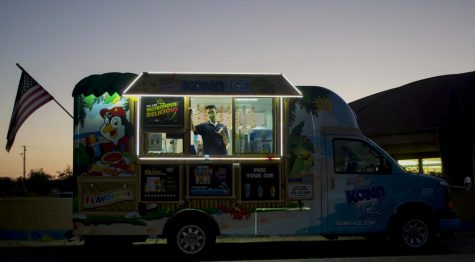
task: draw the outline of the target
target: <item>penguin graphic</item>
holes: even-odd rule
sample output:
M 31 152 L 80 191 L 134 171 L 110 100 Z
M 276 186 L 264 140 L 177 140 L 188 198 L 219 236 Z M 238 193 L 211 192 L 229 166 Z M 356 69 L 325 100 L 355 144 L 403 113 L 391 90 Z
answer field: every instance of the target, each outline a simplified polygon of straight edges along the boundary
M 105 139 L 110 142 L 102 143 L 101 146 L 101 150 L 103 154 L 109 152 L 124 152 L 128 151 L 128 136 L 130 132 L 131 124 L 127 121 L 126 116 L 125 110 L 121 107 L 116 107 L 109 109 L 101 109 L 100 114 L 104 121 L 100 128 L 100 132 Z

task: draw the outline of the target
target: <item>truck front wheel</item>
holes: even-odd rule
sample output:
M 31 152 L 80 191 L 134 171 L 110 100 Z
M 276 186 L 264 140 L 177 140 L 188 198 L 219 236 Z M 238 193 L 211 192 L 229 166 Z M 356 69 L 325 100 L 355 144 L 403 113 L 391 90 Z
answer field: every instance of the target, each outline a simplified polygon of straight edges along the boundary
M 407 250 L 412 251 L 425 249 L 429 247 L 433 240 L 435 235 L 434 228 L 433 224 L 429 218 L 422 216 L 407 216 L 400 219 L 393 234 L 393 238 L 401 244 L 401 246 Z
M 181 254 L 195 256 L 204 253 L 209 247 L 215 243 L 216 237 L 204 226 L 200 224 L 191 224 L 183 223 L 185 224 L 180 224 L 174 227 L 172 231 L 168 235 L 167 240 L 167 244 L 175 251 Z

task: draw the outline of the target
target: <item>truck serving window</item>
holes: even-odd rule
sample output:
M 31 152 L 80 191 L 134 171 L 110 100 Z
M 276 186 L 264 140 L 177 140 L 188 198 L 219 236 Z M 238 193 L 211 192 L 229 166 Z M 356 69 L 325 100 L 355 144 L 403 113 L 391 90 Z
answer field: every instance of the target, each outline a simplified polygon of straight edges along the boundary
M 335 173 L 362 174 L 372 174 L 391 173 L 391 169 L 387 160 L 374 148 L 369 144 L 363 141 L 346 139 L 336 139 L 333 141 L 334 159 L 334 169 Z
M 184 99 L 180 97 L 143 97 L 141 100 L 141 110 L 140 121 L 142 133 L 141 144 L 142 154 L 146 156 L 155 156 L 165 154 L 181 154 L 184 150 L 184 134 L 183 130 L 184 124 Z
M 195 130 L 190 133 L 190 150 L 191 154 L 202 155 L 264 155 L 273 154 L 276 152 L 274 144 L 274 107 L 273 98 L 235 98 L 213 97 L 190 97 L 190 103 L 192 123 Z M 218 147 L 223 147 L 222 142 L 222 136 L 226 136 L 227 143 L 224 151 Z M 218 136 L 212 133 L 217 132 L 223 128 L 225 133 Z M 209 149 L 212 145 L 215 148 Z
M 235 98 L 235 116 L 234 127 L 236 131 L 235 138 L 235 153 L 240 154 L 271 154 L 275 153 L 275 149 L 273 145 L 273 118 L 273 98 Z
M 192 109 L 192 113 L 191 117 L 194 130 L 190 133 L 191 137 L 190 148 L 191 154 L 198 155 L 231 155 L 233 142 L 232 136 L 233 132 L 232 127 L 233 127 L 232 112 L 232 98 L 222 97 L 192 97 L 190 100 L 190 108 Z

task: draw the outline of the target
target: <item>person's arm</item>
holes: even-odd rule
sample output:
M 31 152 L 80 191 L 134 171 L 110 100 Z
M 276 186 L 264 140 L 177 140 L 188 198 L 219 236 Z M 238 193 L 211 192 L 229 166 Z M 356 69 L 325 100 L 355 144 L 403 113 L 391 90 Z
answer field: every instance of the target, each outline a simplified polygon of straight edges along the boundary
M 224 145 L 226 146 L 228 145 L 228 141 L 227 128 L 225 127 L 223 127 L 220 131 L 219 133 L 221 136 L 223 140 Z

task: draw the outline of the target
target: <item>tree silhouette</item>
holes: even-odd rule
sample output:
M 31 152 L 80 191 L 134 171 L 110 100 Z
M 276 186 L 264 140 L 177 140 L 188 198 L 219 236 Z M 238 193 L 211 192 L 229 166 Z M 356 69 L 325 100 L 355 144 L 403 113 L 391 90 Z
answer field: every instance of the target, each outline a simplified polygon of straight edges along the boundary
M 74 181 L 73 172 L 72 167 L 68 166 L 64 169 L 56 172 L 58 175 L 56 180 L 54 180 L 54 184 L 56 188 L 60 190 L 62 192 L 69 192 L 73 191 Z
M 23 177 L 20 177 L 15 180 L 9 177 L 0 177 L 0 197 L 22 196 L 26 196 L 27 194 L 23 181 Z
M 42 167 L 38 169 L 32 169 L 29 174 L 26 182 L 26 186 L 29 192 L 33 195 L 44 196 L 48 195 L 52 188 L 52 184 L 51 181 L 53 177 L 45 172 Z
M 9 177 L 0 177 L 0 197 L 23 196 L 60 196 L 62 192 L 68 193 L 74 191 L 74 186 L 75 186 L 72 167 L 66 165 L 66 168 L 62 170 L 56 171 L 57 176 L 55 177 L 45 172 L 43 168 L 31 169 L 24 181 L 23 177 L 18 177 L 16 180 Z

